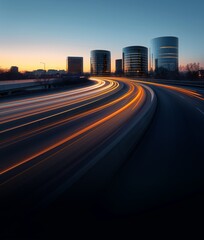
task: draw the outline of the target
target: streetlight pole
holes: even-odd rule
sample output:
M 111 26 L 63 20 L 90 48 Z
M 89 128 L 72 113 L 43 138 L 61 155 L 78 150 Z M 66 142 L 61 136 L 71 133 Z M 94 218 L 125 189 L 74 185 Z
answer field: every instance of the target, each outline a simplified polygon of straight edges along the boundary
M 44 65 L 44 71 L 45 69 L 45 63 L 43 62 L 39 62 Z
M 44 65 L 44 72 L 45 70 L 43 78 L 44 80 L 44 84 L 45 88 L 50 88 L 49 82 L 49 78 L 46 77 L 46 64 L 43 62 L 39 62 Z

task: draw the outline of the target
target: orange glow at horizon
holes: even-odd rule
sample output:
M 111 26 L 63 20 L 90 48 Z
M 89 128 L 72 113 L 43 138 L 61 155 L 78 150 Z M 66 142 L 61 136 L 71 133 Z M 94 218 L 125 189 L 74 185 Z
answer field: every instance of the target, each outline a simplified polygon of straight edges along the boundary
M 84 72 L 90 72 L 90 55 L 89 51 L 82 50 L 80 54 L 80 50 L 75 49 L 69 50 L 59 49 L 54 46 L 50 46 L 46 48 L 44 47 L 39 47 L 35 46 L 35 47 L 26 46 L 24 47 L 19 47 L 19 49 L 13 48 L 7 49 L 9 48 L 1 50 L 0 63 L 0 68 L 7 70 L 12 66 L 17 66 L 20 72 L 37 70 L 38 69 L 44 69 L 42 62 L 45 63 L 45 69 L 47 70 L 51 69 L 60 70 L 66 70 L 66 61 L 68 56 L 83 56 Z M 179 66 L 186 66 L 188 63 L 199 62 L 201 68 L 204 68 L 204 60 L 201 61 L 193 59 L 185 59 L 180 56 L 179 62 Z M 113 55 L 112 54 L 111 61 L 111 72 L 115 72 L 115 60 L 119 58 Z
M 47 70 L 51 69 L 60 70 L 66 70 L 66 62 L 68 56 L 82 56 L 84 61 L 84 72 L 90 72 L 90 54 L 85 51 L 81 49 L 77 49 L 73 48 L 72 49 L 56 46 L 51 44 L 46 46 L 31 45 L 25 46 L 11 46 L 10 48 L 6 47 L 7 48 L 2 49 L 0 59 L 0 68 L 7 70 L 12 66 L 17 66 L 20 72 L 37 70 L 38 69 L 44 69 L 42 62 L 45 63 L 45 69 Z
M 32 60 L 30 56 L 17 57 L 3 56 L 2 57 L 3 60 L 0 59 L 1 63 L 0 69 L 1 68 L 2 69 L 9 70 L 11 66 L 16 66 L 18 67 L 20 72 L 31 71 L 33 71 L 39 69 L 44 69 L 44 64 L 43 66 L 42 62 L 45 63 L 45 69 L 47 70 L 51 69 L 60 70 L 65 70 L 66 72 L 66 57 L 60 58 L 53 58 L 56 60 L 53 60 L 48 57 L 42 59 L 37 56 L 33 56 Z M 84 72 L 89 72 L 90 70 L 90 63 L 85 61 L 84 62 Z

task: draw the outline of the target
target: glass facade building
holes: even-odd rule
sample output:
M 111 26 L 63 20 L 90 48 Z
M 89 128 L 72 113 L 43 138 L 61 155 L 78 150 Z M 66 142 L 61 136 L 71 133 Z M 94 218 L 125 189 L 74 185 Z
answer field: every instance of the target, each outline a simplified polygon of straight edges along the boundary
M 110 51 L 104 50 L 92 50 L 91 53 L 90 63 L 91 73 L 93 75 L 110 75 L 111 71 L 111 55 Z
M 178 38 L 176 37 L 170 36 L 166 36 L 164 37 L 160 37 L 152 39 L 151 44 L 151 67 L 153 71 L 157 72 L 160 70 L 164 69 L 171 72 L 177 72 L 178 70 Z
M 122 75 L 123 72 L 122 59 L 116 59 L 115 62 L 115 74 L 118 75 Z
M 148 50 L 146 47 L 140 46 L 131 46 L 123 48 L 123 72 L 125 76 L 146 76 L 148 73 Z

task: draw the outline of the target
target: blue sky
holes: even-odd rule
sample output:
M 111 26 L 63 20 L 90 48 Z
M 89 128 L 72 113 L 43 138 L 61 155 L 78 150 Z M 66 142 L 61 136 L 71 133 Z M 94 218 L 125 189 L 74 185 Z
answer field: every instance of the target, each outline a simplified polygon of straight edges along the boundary
M 179 48 L 180 64 L 184 65 L 190 62 L 200 62 L 201 66 L 204 67 L 204 17 L 203 13 L 204 5 L 204 0 L 185 1 L 183 0 L 174 0 L 170 1 L 164 0 L 116 0 L 77 0 L 73 1 L 69 0 L 0 0 L 0 21 L 1 25 L 0 52 L 0 67 L 9 69 L 11 65 L 15 65 L 19 66 L 20 70 L 30 70 L 44 67 L 40 62 L 46 62 L 46 68 L 66 69 L 66 56 L 84 56 L 84 61 L 85 71 L 89 71 L 89 65 L 90 51 L 94 49 L 102 49 L 111 51 L 112 59 L 112 70 L 114 70 L 115 64 L 115 59 L 121 58 L 122 48 L 131 45 L 139 45 L 150 47 L 151 38 L 163 36 L 175 36 L 179 37 Z

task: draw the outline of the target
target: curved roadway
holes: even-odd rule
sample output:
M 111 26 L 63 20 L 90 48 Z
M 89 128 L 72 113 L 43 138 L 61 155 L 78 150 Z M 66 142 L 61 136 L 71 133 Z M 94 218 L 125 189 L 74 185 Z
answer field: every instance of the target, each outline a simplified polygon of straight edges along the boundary
M 203 225 L 204 221 L 204 90 L 198 88 L 178 87 L 149 83 L 157 97 L 157 110 L 150 126 L 129 160 L 110 184 L 102 198 L 99 202 L 102 209 L 105 209 L 107 216 L 114 221 L 117 219 L 133 231 L 137 230 L 144 238 L 147 234 L 148 237 L 156 236 L 165 239 L 182 239 L 186 238 L 199 239 L 204 239 Z M 137 224 L 137 228 L 133 227 Z
M 120 226 L 129 230 L 139 231 L 141 226 L 145 232 L 146 226 L 159 232 L 158 224 L 164 228 L 173 223 L 179 225 L 181 231 L 182 222 L 192 225 L 194 220 L 197 226 L 195 236 L 202 234 L 201 222 L 203 218 L 202 206 L 204 183 L 204 91 L 200 89 L 192 89 L 138 81 L 132 81 L 122 78 L 96 78 L 94 85 L 71 91 L 47 96 L 41 96 L 14 101 L 4 102 L 0 108 L 2 118 L 1 139 L 1 191 L 5 231 L 8 231 L 8 215 L 12 221 L 11 227 L 14 235 L 22 232 L 20 219 L 25 225 L 25 219 L 29 220 L 23 231 L 27 237 L 32 230 L 36 236 L 43 233 L 45 237 L 52 228 L 65 232 L 68 224 L 68 231 L 81 227 L 89 228 L 90 224 L 95 227 L 104 226 L 112 228 Z M 147 120 L 147 112 L 153 111 L 152 103 L 156 93 L 157 99 L 157 108 L 152 121 L 146 132 L 138 133 L 143 124 L 137 126 L 138 136 L 143 136 L 139 142 L 135 130 L 130 133 L 133 125 L 141 117 L 146 128 L 151 119 Z M 131 147 L 131 155 L 125 153 L 130 141 L 126 139 L 119 146 L 114 142 L 124 134 L 128 128 L 131 140 L 134 144 L 134 151 Z M 108 156 L 111 147 L 117 149 Z M 117 161 L 122 162 L 114 169 Z M 105 175 L 106 181 L 101 182 Z M 155 220 L 159 215 L 159 221 Z
M 125 237 L 130 237 L 134 236 L 140 239 L 147 239 L 155 237 L 163 239 L 182 239 L 186 238 L 199 239 L 204 239 L 203 225 L 204 221 L 204 113 L 204 90 L 200 88 L 178 87 L 161 84 L 139 81 L 132 81 L 150 86 L 157 96 L 157 109 L 151 124 L 130 157 L 104 189 L 96 194 L 94 202 L 90 200 L 94 197 L 92 195 L 88 197 L 84 195 L 80 195 L 81 198 L 86 199 L 86 205 L 79 211 L 78 216 L 80 216 L 83 209 L 89 209 L 88 214 L 86 210 L 84 215 L 89 217 L 91 223 L 96 222 L 95 226 L 101 230 L 105 228 L 109 229 L 113 235 L 119 236 L 125 232 Z M 78 196 L 78 189 L 82 189 L 86 187 L 86 183 L 90 183 L 92 178 L 87 174 L 75 187 L 73 191 Z M 87 217 L 82 219 L 84 223 Z
M 95 84 L 83 88 L 46 95 L 36 96 L 14 100 L 3 101 L 0 107 L 1 115 L 1 142 L 0 146 L 1 156 L 0 172 L 1 183 L 0 187 L 1 195 L 1 215 L 3 220 L 4 231 L 8 231 L 8 226 L 11 226 L 13 234 L 19 230 L 20 226 L 25 224 L 26 220 L 42 207 L 46 206 L 70 187 L 98 162 L 102 161 L 110 154 L 123 162 L 124 158 L 113 151 L 123 139 L 123 135 L 135 125 L 134 119 L 141 119 L 144 114 L 148 113 L 153 101 L 154 95 L 152 91 L 147 87 L 134 83 L 126 79 L 115 79 L 100 78 L 91 80 L 95 82 Z M 130 153 L 125 149 L 126 154 Z M 129 145 L 125 148 L 129 149 Z

